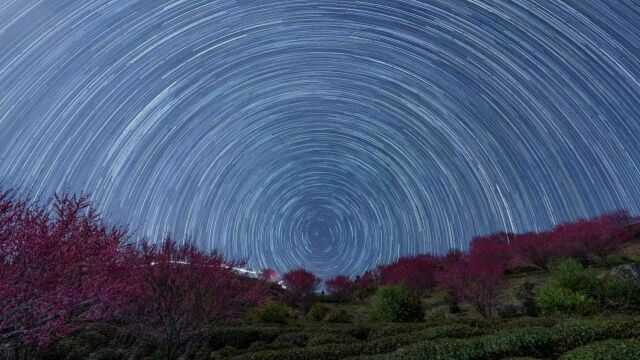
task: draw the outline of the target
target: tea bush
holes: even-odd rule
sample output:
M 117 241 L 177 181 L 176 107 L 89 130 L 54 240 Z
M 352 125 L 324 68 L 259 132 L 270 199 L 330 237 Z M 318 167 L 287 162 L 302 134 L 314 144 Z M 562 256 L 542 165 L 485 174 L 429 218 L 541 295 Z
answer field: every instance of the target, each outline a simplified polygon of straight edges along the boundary
M 419 297 L 411 292 L 401 285 L 395 285 L 391 286 L 383 286 L 379 287 L 375 295 L 372 307 L 372 316 L 374 320 L 386 322 L 405 322 L 418 321 L 424 317 L 421 307 L 421 301 Z
M 253 324 L 285 324 L 293 318 L 291 308 L 286 304 L 270 300 L 268 301 L 260 307 L 249 310 L 248 321 Z

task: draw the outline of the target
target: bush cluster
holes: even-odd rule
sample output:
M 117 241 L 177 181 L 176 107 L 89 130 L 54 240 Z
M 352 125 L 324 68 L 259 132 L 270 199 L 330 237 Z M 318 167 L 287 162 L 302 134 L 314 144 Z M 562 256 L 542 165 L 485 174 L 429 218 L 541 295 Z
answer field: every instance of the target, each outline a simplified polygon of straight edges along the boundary
M 249 323 L 258 324 L 285 324 L 293 318 L 292 312 L 290 307 L 283 303 L 271 300 L 269 300 L 261 306 L 250 310 L 247 317 Z
M 560 359 L 563 360 L 619 360 L 640 359 L 640 341 L 636 339 L 631 340 L 608 340 L 596 342 L 578 348 L 570 351 L 563 355 Z
M 575 313 L 587 315 L 602 311 L 620 312 L 631 311 L 636 311 L 640 309 L 640 286 L 631 280 L 599 279 L 593 270 L 585 267 L 577 259 L 567 258 L 551 268 L 551 276 L 545 285 L 539 289 L 536 298 L 536 302 L 542 313 Z
M 393 285 L 391 286 L 383 286 L 379 287 L 375 295 L 372 306 L 372 314 L 373 320 L 387 322 L 408 322 L 421 320 L 424 315 L 422 311 L 420 297 L 411 292 L 402 285 Z
M 418 358 L 441 359 L 479 359 L 502 358 L 518 356 L 553 357 L 558 356 L 570 350 L 596 341 L 610 339 L 627 339 L 640 335 L 640 322 L 635 319 L 625 321 L 595 320 L 575 321 L 556 325 L 550 328 L 536 327 L 511 329 L 499 332 L 495 334 L 464 340 L 453 340 L 449 339 L 423 342 L 408 346 L 395 353 L 387 355 L 388 359 L 414 359 Z

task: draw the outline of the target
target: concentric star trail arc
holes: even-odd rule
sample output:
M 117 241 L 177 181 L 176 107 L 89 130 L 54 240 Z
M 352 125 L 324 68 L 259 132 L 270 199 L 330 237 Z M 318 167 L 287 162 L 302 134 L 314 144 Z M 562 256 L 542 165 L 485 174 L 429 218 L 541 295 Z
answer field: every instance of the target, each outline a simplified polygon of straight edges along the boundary
M 246 258 L 252 268 L 273 268 L 280 272 L 303 266 L 326 278 L 338 274 L 353 275 L 403 255 L 466 247 L 472 236 L 501 230 L 516 231 L 541 230 L 559 222 L 624 208 L 636 214 L 640 208 L 640 4 L 630 0 L 436 0 L 352 1 L 270 0 L 266 1 L 140 0 L 6 0 L 0 4 L 0 173 L 4 185 L 18 185 L 46 197 L 57 191 L 89 192 L 103 214 L 134 229 L 135 238 L 161 239 L 166 233 L 235 258 Z

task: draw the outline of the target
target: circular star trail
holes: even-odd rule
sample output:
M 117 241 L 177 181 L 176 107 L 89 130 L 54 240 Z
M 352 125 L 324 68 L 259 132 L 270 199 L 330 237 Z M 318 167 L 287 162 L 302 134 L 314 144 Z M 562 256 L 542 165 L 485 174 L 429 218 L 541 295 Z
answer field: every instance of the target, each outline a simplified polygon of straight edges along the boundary
M 105 215 L 132 226 L 136 235 L 157 239 L 168 233 L 236 258 L 247 258 L 253 268 L 271 267 L 281 271 L 303 266 L 324 277 L 340 273 L 352 275 L 407 254 L 464 248 L 472 236 L 499 230 L 521 231 L 542 229 L 559 222 L 619 208 L 640 211 L 640 5 L 635 1 L 556 0 L 292 1 L 5 0 L 0 7 L 0 174 L 6 186 L 20 185 L 37 194 L 50 195 L 57 191 L 89 192 Z

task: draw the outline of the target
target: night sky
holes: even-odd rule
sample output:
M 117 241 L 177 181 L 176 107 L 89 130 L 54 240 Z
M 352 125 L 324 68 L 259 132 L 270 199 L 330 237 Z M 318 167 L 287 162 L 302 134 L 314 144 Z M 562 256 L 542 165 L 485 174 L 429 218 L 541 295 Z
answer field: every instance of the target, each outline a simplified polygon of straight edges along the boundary
M 113 221 L 130 225 L 136 238 L 159 239 L 168 233 L 235 258 L 248 258 L 251 268 L 271 267 L 279 271 L 305 266 L 324 278 L 338 273 L 353 275 L 402 255 L 465 248 L 472 236 L 500 230 L 514 231 L 541 230 L 563 221 L 625 207 L 636 215 L 640 209 L 640 3 L 634 0 L 480 0 L 296 1 L 26 0 L 4 0 L 0 2 L 0 175 L 4 187 L 16 186 L 46 198 L 57 191 L 89 192 L 100 210 Z

